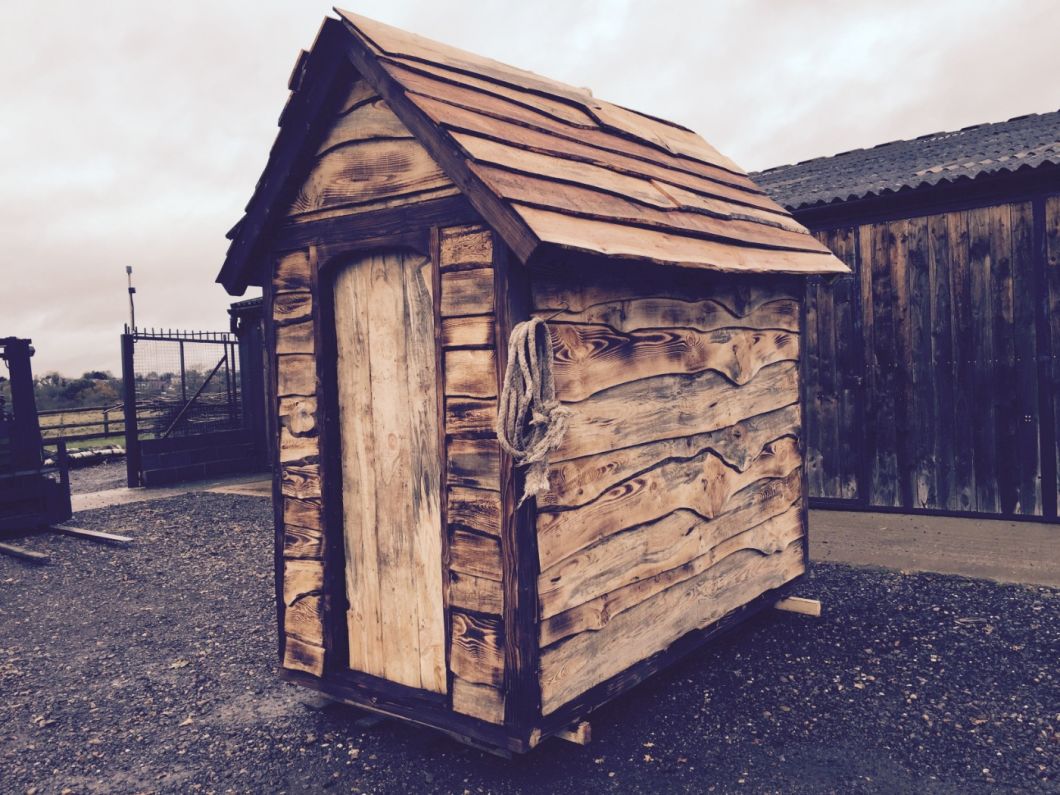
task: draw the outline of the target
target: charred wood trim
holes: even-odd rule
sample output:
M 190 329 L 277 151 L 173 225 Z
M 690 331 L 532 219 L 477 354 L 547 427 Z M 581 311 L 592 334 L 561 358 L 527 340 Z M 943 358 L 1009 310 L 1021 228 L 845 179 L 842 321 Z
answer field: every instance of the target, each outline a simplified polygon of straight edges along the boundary
M 523 490 L 525 471 L 516 467 L 510 455 L 502 449 L 500 453 L 501 493 L 501 531 L 500 536 L 504 619 L 505 693 L 505 724 L 513 731 L 534 724 L 540 714 L 540 683 L 538 677 L 538 654 L 537 620 L 538 608 L 537 581 L 539 572 L 536 538 L 536 503 L 530 499 L 520 507 L 518 503 Z M 496 318 L 496 360 L 499 395 L 507 363 L 508 342 L 513 326 L 529 318 L 531 309 L 530 274 L 503 242 L 494 239 L 493 260 Z

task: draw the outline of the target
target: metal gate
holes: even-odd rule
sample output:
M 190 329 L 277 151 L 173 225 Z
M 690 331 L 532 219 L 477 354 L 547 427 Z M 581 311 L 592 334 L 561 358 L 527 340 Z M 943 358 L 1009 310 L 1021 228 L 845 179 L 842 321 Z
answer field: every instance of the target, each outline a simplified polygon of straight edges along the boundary
M 244 420 L 239 340 L 231 333 L 127 328 L 122 336 L 122 352 L 128 485 L 152 485 L 211 477 L 261 467 Z

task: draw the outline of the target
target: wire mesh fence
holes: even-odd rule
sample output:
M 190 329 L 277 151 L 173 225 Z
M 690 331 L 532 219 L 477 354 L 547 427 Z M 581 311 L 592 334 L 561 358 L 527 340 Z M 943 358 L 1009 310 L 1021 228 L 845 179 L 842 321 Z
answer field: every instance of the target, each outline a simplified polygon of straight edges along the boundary
M 138 435 L 140 439 L 172 438 L 241 428 L 243 424 L 238 341 L 233 335 L 223 332 L 199 332 L 146 329 L 134 329 L 126 331 L 133 339 L 133 367 Z

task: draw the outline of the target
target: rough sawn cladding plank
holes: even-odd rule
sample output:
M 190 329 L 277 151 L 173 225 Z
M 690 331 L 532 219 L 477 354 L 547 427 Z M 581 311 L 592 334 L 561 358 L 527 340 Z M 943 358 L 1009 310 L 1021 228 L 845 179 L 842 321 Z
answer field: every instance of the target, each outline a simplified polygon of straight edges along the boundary
M 798 285 L 760 280 L 669 279 L 656 271 L 653 283 L 566 275 L 556 272 L 533 277 L 534 313 L 558 314 L 551 323 L 559 399 L 573 411 L 568 437 L 551 461 L 550 492 L 538 500 L 537 533 L 540 573 L 538 581 L 541 701 L 543 714 L 550 714 L 584 692 L 669 647 L 683 635 L 709 625 L 763 593 L 793 579 L 805 571 L 798 373 Z
M 350 668 L 407 686 L 440 693 L 446 692 L 444 617 L 442 605 L 441 483 L 431 265 L 427 258 L 413 254 L 380 252 L 353 259 L 337 273 L 334 286 L 335 328 L 346 569 L 346 591 L 350 607 L 347 616 Z
M 443 228 L 438 232 L 439 306 L 443 355 L 446 437 L 447 520 L 449 545 L 448 600 L 450 611 L 450 663 L 453 710 L 493 723 L 504 722 L 504 675 L 503 578 L 500 541 L 501 504 L 500 485 L 500 452 L 494 430 L 498 381 L 495 338 L 496 325 L 492 235 L 488 229 L 475 225 Z
M 312 291 L 312 264 L 308 251 L 298 251 L 279 257 L 272 278 L 273 346 L 277 388 L 276 401 L 279 437 L 279 460 L 283 522 L 282 563 L 285 646 L 283 663 L 285 667 L 321 676 L 324 667 L 323 584 L 323 528 L 319 470 L 320 452 L 316 370 L 313 328 L 317 303 Z M 293 346 L 280 341 L 298 339 Z
M 287 212 L 288 220 L 297 223 L 387 207 L 411 204 L 431 198 L 457 195 L 457 188 L 377 93 L 362 79 L 353 82 L 316 153 L 311 166 Z

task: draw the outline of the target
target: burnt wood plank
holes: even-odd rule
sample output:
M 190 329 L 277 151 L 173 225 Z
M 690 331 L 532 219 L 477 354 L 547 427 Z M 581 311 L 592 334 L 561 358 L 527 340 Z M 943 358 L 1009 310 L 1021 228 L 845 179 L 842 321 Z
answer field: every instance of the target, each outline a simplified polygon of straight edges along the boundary
M 588 689 L 662 650 L 687 633 L 709 625 L 763 593 L 796 578 L 805 570 L 801 543 L 797 542 L 783 552 L 765 557 L 753 549 L 731 555 L 710 569 L 620 614 L 610 621 L 605 630 L 581 633 L 544 650 L 541 657 L 542 710 L 546 716 Z
M 447 512 L 449 524 L 471 529 L 479 533 L 499 537 L 501 505 L 499 492 L 494 491 L 456 486 L 449 487 Z
M 498 391 L 498 382 L 496 372 L 496 355 L 494 349 L 453 349 L 445 351 L 444 357 L 445 381 L 445 395 L 474 398 L 482 400 L 496 398 Z
M 706 519 L 714 518 L 724 512 L 733 495 L 750 485 L 766 478 L 783 478 L 801 466 L 801 456 L 795 438 L 785 437 L 766 447 L 747 470 L 738 473 L 710 451 L 691 459 L 664 463 L 635 477 L 616 483 L 594 500 L 579 508 L 557 511 L 540 511 L 538 517 L 538 547 L 542 572 L 547 573 L 557 562 L 594 543 L 611 533 L 657 519 L 678 508 L 687 509 Z
M 500 545 L 498 538 L 470 532 L 454 527 L 450 534 L 450 570 L 500 582 L 502 579 Z
M 797 361 L 799 354 L 798 334 L 785 331 L 767 331 L 750 328 L 721 329 L 706 333 L 683 329 L 659 329 L 629 333 L 616 332 L 606 327 L 553 322 L 550 326 L 557 394 L 564 401 L 581 401 L 593 394 L 628 381 L 666 374 L 693 374 L 709 370 L 719 372 L 736 385 L 747 384 L 765 366 L 782 361 Z
M 448 482 L 454 486 L 466 486 L 479 489 L 500 490 L 500 449 L 496 439 L 452 439 L 447 443 L 448 471 Z
M 441 328 L 441 339 L 443 346 L 447 348 L 462 347 L 495 347 L 495 321 L 491 315 L 479 315 L 468 317 L 449 317 L 443 318 Z
M 445 398 L 446 418 L 445 422 L 447 433 L 452 436 L 471 435 L 489 435 L 494 433 L 497 413 L 497 401 L 493 399 L 482 399 L 454 396 Z
M 801 514 L 802 472 L 798 471 L 782 479 L 771 479 L 739 493 L 728 507 L 728 512 L 712 520 L 707 520 L 681 509 L 646 525 L 630 529 L 628 540 L 618 533 L 607 537 L 597 551 L 606 554 L 612 545 L 620 549 L 629 544 L 649 547 L 667 544 L 666 539 L 686 534 L 694 537 L 728 539 L 795 509 Z M 542 620 L 540 628 L 540 644 L 544 647 L 570 636 L 600 629 L 615 615 L 678 583 L 699 574 L 715 562 L 708 556 L 699 555 L 649 578 L 637 580 Z M 587 556 L 595 555 L 590 547 L 583 554 Z M 643 565 L 654 565 L 648 559 Z
M 787 406 L 798 400 L 797 366 L 790 361 L 764 367 L 750 383 L 740 388 L 740 400 L 733 400 L 735 387 L 723 375 L 710 371 L 690 376 L 661 376 L 616 386 L 577 404 L 564 441 L 551 459 L 556 462 L 634 445 L 712 431 L 732 425 L 742 420 Z
M 798 435 L 798 406 L 794 403 L 776 410 L 743 420 L 733 425 L 714 431 L 607 451 L 550 465 L 549 478 L 552 489 L 536 498 L 539 509 L 574 507 L 585 504 L 597 498 L 614 484 L 645 472 L 665 462 L 694 459 L 709 450 L 737 472 L 745 472 L 766 446 L 782 437 Z
M 501 688 L 504 680 L 503 631 L 500 621 L 495 618 L 453 610 L 450 615 L 452 631 L 451 667 L 454 674 L 467 682 Z
M 441 278 L 441 313 L 443 317 L 489 314 L 494 311 L 493 272 L 491 268 L 477 268 L 466 270 L 444 271 Z

